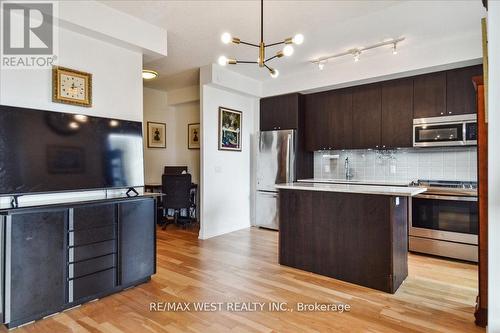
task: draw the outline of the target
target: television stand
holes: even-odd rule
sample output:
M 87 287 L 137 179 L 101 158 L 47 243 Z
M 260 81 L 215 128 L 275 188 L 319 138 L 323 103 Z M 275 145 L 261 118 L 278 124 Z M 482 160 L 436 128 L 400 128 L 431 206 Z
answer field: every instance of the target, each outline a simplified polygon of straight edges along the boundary
M 12 208 L 18 208 L 19 205 L 18 198 L 22 196 L 23 195 L 13 195 L 11 200 L 11 204 Z
M 134 187 L 130 187 L 130 189 L 129 187 L 126 193 L 127 197 L 131 197 L 132 195 L 129 194 L 131 193 L 135 194 L 132 196 L 138 196 L 139 194 L 135 189 Z

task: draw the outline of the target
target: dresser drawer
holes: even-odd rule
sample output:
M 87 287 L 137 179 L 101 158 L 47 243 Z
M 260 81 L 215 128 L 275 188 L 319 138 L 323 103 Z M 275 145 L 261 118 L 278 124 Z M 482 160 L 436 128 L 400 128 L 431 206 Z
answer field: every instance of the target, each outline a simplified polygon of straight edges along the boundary
M 84 260 L 93 258 L 109 254 L 116 253 L 116 240 L 110 240 L 108 241 L 80 246 L 76 246 L 69 249 L 69 254 L 70 252 L 69 258 L 70 263 L 72 262 Z
M 69 281 L 70 295 L 72 291 L 73 301 L 88 297 L 95 296 L 102 293 L 110 291 L 116 286 L 116 271 L 115 267 L 110 269 L 93 274 L 71 280 Z
M 112 240 L 116 238 L 116 225 L 112 224 L 112 225 L 105 226 L 91 229 L 79 230 L 70 231 L 69 234 L 70 240 L 70 244 L 72 244 L 75 246 L 105 241 Z M 71 239 L 72 237 L 73 243 L 71 243 Z
M 110 254 L 92 259 L 82 261 L 75 263 L 70 263 L 68 267 L 68 274 L 70 279 L 74 278 L 78 278 L 87 275 L 106 270 L 110 268 L 116 267 L 116 254 Z
M 116 220 L 116 204 L 102 204 L 100 205 L 96 205 L 80 207 L 73 209 L 73 226 L 70 226 L 70 230 L 77 230 L 92 229 L 92 228 L 115 224 Z

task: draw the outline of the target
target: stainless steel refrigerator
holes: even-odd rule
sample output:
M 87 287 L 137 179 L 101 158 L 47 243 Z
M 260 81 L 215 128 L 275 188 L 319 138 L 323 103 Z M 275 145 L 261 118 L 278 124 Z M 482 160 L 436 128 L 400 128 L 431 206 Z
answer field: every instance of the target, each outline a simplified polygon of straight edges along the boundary
M 295 160 L 296 156 L 296 134 L 295 130 L 277 130 L 275 131 L 266 131 L 260 132 L 257 161 L 257 167 L 256 220 L 256 225 L 262 227 L 277 230 L 279 229 L 279 194 L 274 185 L 279 183 L 294 182 L 296 178 L 295 170 L 296 166 Z

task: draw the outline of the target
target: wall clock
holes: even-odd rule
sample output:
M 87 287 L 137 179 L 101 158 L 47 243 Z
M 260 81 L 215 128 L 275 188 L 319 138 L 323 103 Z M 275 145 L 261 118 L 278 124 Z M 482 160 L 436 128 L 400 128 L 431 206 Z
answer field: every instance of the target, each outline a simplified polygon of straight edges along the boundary
M 58 66 L 53 66 L 53 102 L 64 103 L 88 107 L 92 107 L 92 74 Z

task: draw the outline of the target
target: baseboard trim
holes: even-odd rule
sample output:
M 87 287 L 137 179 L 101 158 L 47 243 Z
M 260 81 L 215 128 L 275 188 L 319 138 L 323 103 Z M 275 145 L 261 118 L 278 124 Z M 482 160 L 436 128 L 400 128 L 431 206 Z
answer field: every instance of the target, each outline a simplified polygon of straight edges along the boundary
M 237 231 L 250 228 L 252 227 L 251 225 L 247 225 L 245 226 L 239 226 L 234 228 L 223 230 L 219 232 L 215 233 L 209 233 L 207 234 L 200 232 L 199 235 L 198 239 L 202 240 L 206 240 L 211 238 L 220 236 Z M 201 231 L 201 227 L 200 230 Z

